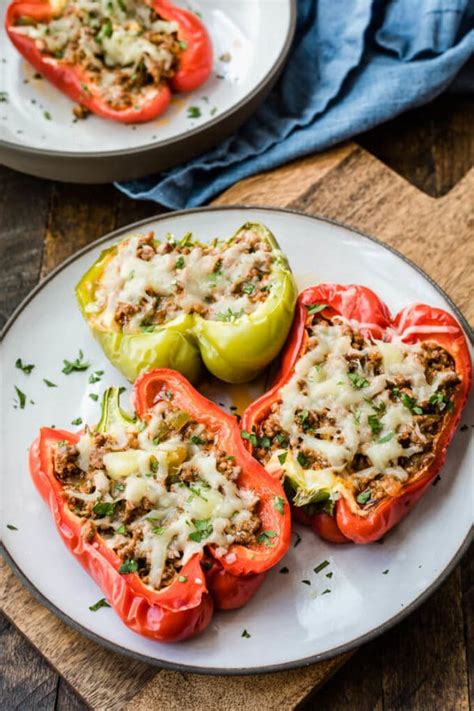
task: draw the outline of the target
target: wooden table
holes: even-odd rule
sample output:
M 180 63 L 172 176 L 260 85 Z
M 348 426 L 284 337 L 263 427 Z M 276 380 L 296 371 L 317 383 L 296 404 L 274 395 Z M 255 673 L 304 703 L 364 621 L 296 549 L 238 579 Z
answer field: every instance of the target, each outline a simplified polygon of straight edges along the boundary
M 431 599 L 396 627 L 358 651 L 314 698 L 306 702 L 304 709 L 361 711 L 367 709 L 429 711 L 435 709 L 463 711 L 473 706 L 474 671 L 473 666 L 474 602 L 473 591 L 474 557 L 471 551 Z M 3 267 L 0 277 L 0 318 L 3 323 L 17 304 L 58 259 L 69 255 L 68 238 L 72 231 L 76 248 L 113 228 L 162 211 L 154 203 L 131 202 L 110 186 L 93 187 L 54 183 L 24 176 L 0 166 L 0 257 Z M 445 195 L 457 184 L 474 163 L 474 101 L 465 98 L 443 97 L 431 105 L 409 113 L 358 138 L 359 143 L 411 183 L 432 196 Z M 11 624 L 3 617 L 0 627 L 2 657 L 0 675 L 0 709 L 75 711 L 87 707 Z

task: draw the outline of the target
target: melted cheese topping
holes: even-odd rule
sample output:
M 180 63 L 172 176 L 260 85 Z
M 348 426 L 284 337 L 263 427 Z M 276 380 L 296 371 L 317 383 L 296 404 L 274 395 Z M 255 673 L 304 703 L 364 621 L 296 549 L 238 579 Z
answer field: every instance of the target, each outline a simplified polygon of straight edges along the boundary
M 408 345 L 396 339 L 389 343 L 365 340 L 361 348 L 352 346 L 352 330 L 341 318 L 330 323 L 320 319 L 310 330 L 309 348 L 296 364 L 293 377 L 280 391 L 281 403 L 276 412 L 278 424 L 286 435 L 289 448 L 274 448 L 265 465 L 272 471 L 283 470 L 296 491 L 295 502 L 301 505 L 314 501 L 318 491 L 325 489 L 335 501 L 342 489 L 354 491 L 387 476 L 401 483 L 411 476 L 406 468 L 411 457 L 423 451 L 427 441 L 427 435 L 421 431 L 417 420 L 449 377 L 456 374 L 448 368 L 439 370 L 428 382 L 420 344 Z M 365 467 L 356 466 L 356 459 L 362 456 L 366 462 Z M 409 439 L 402 437 L 408 432 L 412 433 Z
M 146 260 L 140 257 L 140 247 L 143 238 L 139 236 L 133 237 L 120 244 L 116 254 L 106 266 L 95 292 L 95 300 L 88 308 L 89 313 L 103 329 L 117 329 L 120 323 L 125 333 L 135 333 L 143 329 L 195 312 L 208 319 L 234 323 L 241 316 L 254 312 L 271 291 L 269 278 L 274 258 L 268 244 L 248 229 L 230 241 L 209 245 L 197 244 L 183 247 L 178 243 L 166 244 Z M 127 314 L 122 320 L 121 313 Z
M 215 545 L 225 553 L 235 539 L 231 526 L 242 526 L 254 516 L 253 510 L 258 500 L 253 491 L 240 488 L 237 483 L 224 475 L 219 469 L 216 452 L 202 425 L 189 422 L 189 416 L 180 411 L 171 411 L 162 403 L 156 406 L 147 425 L 139 431 L 136 426 L 114 425 L 114 438 L 103 458 L 104 468 L 90 472 L 94 454 L 92 433 L 82 435 L 77 446 L 79 453 L 77 464 L 93 480 L 94 492 L 81 494 L 80 487 L 66 487 L 66 495 L 89 505 L 89 515 L 95 514 L 94 522 L 109 547 L 119 552 L 131 541 L 134 549 L 125 558 L 146 560 L 148 573 L 146 582 L 155 589 L 160 588 L 165 567 L 171 560 L 175 567 L 182 567 L 195 553 L 201 553 L 205 546 Z M 164 433 L 163 422 L 180 429 L 187 424 L 186 435 L 177 432 L 159 437 L 156 432 Z M 132 511 L 131 519 L 125 527 L 123 515 L 124 506 Z M 195 474 L 188 479 L 180 477 L 184 471 Z M 124 445 L 124 440 L 137 446 Z

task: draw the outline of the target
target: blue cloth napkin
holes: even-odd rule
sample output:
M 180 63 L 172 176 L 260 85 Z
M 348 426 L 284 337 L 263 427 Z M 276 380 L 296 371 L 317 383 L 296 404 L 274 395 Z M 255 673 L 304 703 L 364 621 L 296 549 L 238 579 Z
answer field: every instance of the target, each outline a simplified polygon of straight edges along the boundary
M 295 38 L 288 62 L 278 83 L 257 111 L 238 131 L 214 149 L 184 164 L 157 175 L 117 184 L 118 188 L 132 198 L 152 200 L 170 208 L 177 209 L 203 204 L 239 180 L 261 171 L 268 170 L 302 156 L 322 150 L 432 99 L 446 89 L 468 91 L 474 89 L 474 0 L 297 0 L 298 18 Z

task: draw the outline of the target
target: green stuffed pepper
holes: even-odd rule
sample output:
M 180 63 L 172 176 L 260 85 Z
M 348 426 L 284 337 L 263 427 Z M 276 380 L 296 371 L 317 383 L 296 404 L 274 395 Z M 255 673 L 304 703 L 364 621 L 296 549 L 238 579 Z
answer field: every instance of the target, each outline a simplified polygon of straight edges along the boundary
M 263 225 L 249 222 L 242 226 L 231 239 L 203 243 L 193 240 L 190 232 L 177 242 L 170 234 L 165 241 L 157 241 L 153 233 L 131 236 L 104 251 L 76 286 L 76 295 L 81 311 L 109 360 L 132 382 L 143 371 L 151 368 L 164 367 L 176 369 L 194 383 L 199 377 L 203 363 L 212 374 L 226 382 L 237 383 L 249 381 L 259 374 L 279 352 L 285 341 L 292 322 L 297 292 L 296 285 L 287 261 L 271 232 Z

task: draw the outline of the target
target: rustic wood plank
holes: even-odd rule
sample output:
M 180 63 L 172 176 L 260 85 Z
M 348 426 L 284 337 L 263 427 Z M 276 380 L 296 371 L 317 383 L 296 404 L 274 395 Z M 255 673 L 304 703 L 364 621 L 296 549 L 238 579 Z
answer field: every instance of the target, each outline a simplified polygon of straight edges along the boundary
M 104 234 L 115 229 L 115 215 L 114 200 L 116 196 L 116 192 L 112 185 L 98 186 L 74 185 L 54 183 L 52 191 L 52 197 L 44 243 L 44 249 L 41 267 L 41 277 L 43 277 L 57 265 L 79 249 Z
M 2 287 L 0 291 L 0 328 L 17 305 L 35 286 L 39 277 L 43 246 L 43 238 L 51 189 L 50 183 L 20 174 L 0 166 L 0 262 L 2 266 Z
M 461 565 L 461 588 L 464 628 L 464 643 L 466 658 L 466 663 L 469 681 L 469 690 L 470 708 L 474 710 L 474 545 L 471 545 L 470 555 L 466 555 Z
M 474 153 L 474 102 L 471 97 L 463 96 L 443 95 L 430 104 L 406 113 L 359 136 L 355 140 L 387 165 L 420 189 L 434 197 L 439 197 L 449 192 L 473 165 Z
M 2 559 L 0 563 L 1 581 L 0 599 L 3 611 L 57 670 L 67 675 L 67 680 L 82 697 L 95 709 L 106 711 L 121 711 L 126 703 L 136 695 L 157 673 L 156 668 L 108 651 L 68 627 L 34 599 L 22 586 L 13 573 Z
M 23 638 L 18 634 L 4 617 L 0 622 L 0 707 L 6 711 L 13 709 L 22 709 L 22 711 L 54 711 L 56 692 L 58 680 L 57 675 L 47 662 L 39 655 L 31 645 L 23 643 Z
M 57 696 L 54 711 L 85 711 L 90 708 L 77 694 L 75 690 L 61 677 L 58 677 Z

